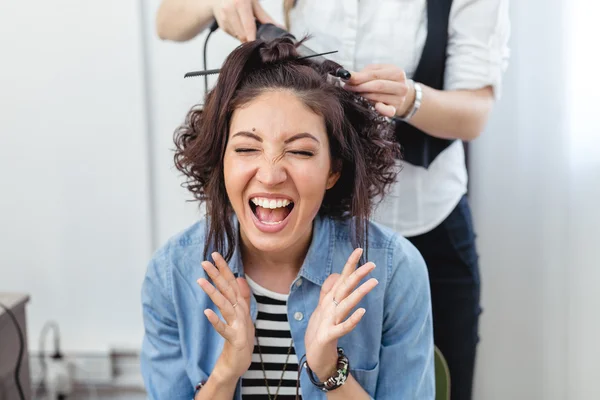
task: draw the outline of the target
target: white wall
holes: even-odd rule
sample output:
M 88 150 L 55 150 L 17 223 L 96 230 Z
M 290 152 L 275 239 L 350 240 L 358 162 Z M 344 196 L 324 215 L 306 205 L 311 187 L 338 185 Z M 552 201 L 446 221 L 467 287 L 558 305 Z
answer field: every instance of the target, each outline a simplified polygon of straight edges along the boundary
M 600 123 L 598 117 L 598 110 L 600 106 L 600 87 L 597 67 L 600 63 L 600 54 L 597 50 L 600 31 L 598 20 L 600 13 L 600 3 L 576 0 L 568 11 L 569 26 L 567 38 L 570 45 L 566 51 L 567 69 L 568 127 L 570 137 L 568 149 L 569 159 L 569 223 L 568 227 L 569 243 L 569 258 L 565 265 L 570 277 L 568 284 L 568 320 L 569 332 L 567 344 L 568 348 L 568 378 L 569 392 L 572 399 L 600 399 L 600 392 L 598 359 L 600 355 L 600 294 L 598 288 L 600 284 L 600 260 L 598 248 L 600 241 Z
M 40 1 L 0 2 L 0 178 L 0 290 L 30 293 L 29 314 L 29 344 L 35 352 L 42 324 L 50 318 L 61 325 L 64 348 L 74 351 L 105 351 L 111 346 L 139 346 L 142 336 L 140 297 L 141 278 L 150 255 L 149 206 L 141 50 L 141 20 L 137 1 L 110 0 L 94 1 L 59 0 L 50 2 Z
M 504 97 L 497 107 L 485 135 L 473 144 L 471 192 L 477 231 L 483 282 L 481 331 L 482 341 L 479 349 L 475 399 L 533 399 L 554 400 L 599 398 L 597 358 L 600 354 L 600 323 L 597 317 L 600 298 L 596 287 L 600 277 L 596 246 L 600 231 L 600 214 L 595 206 L 600 195 L 599 130 L 595 115 L 599 104 L 597 77 L 598 56 L 591 53 L 597 46 L 598 31 L 595 8 L 585 1 L 534 0 L 511 3 L 513 28 L 511 65 L 505 78 Z

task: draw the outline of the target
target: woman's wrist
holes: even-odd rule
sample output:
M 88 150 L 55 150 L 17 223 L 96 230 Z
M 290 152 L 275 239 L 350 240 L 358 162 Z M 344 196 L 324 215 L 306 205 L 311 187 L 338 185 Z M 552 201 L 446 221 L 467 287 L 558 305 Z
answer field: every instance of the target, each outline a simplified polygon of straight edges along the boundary
M 218 361 L 210 376 L 210 379 L 213 379 L 218 386 L 224 387 L 235 386 L 240 378 L 241 376 L 234 372 L 229 368 L 223 365 Z
M 320 381 L 324 381 L 333 375 L 334 375 L 337 370 L 338 355 L 336 351 L 323 360 L 320 364 L 315 364 L 314 366 L 307 362 L 309 367 L 315 375 Z

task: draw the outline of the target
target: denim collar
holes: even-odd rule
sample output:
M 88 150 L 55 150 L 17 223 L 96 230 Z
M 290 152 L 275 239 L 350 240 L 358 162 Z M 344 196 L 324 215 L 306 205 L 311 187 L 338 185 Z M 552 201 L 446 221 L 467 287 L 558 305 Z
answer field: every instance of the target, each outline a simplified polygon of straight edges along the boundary
M 299 272 L 300 276 L 320 286 L 331 273 L 332 269 L 332 261 L 335 238 L 335 223 L 329 218 L 318 215 L 313 222 L 313 232 L 310 246 L 302 266 Z M 229 265 L 232 271 L 235 276 L 244 276 L 239 237 Z M 234 225 L 239 233 L 239 223 L 234 216 Z

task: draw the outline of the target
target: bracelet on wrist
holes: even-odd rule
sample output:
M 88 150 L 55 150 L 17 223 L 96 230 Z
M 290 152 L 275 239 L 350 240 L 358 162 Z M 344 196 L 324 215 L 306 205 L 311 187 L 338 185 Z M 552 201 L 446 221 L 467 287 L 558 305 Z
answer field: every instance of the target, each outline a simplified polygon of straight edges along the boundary
M 308 364 L 305 360 L 303 364 L 307 371 L 311 383 L 324 392 L 328 392 L 336 389 L 344 385 L 347 380 L 349 372 L 349 361 L 342 348 L 338 347 L 337 371 L 333 375 L 323 382 L 320 382 L 308 365 Z
M 405 114 L 399 117 L 400 120 L 407 122 L 413 117 L 420 108 L 422 100 L 422 88 L 419 83 L 415 82 L 412 79 L 408 81 L 413 87 L 415 92 L 414 100 L 410 107 L 405 113 Z

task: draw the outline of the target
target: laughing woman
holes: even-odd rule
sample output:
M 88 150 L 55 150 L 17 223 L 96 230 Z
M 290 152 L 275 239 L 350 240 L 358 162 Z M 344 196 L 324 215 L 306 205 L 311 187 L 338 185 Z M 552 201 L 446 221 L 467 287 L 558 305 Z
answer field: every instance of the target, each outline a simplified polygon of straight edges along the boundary
M 419 252 L 406 240 L 386 228 L 368 221 L 374 201 L 396 179 L 395 162 L 399 149 L 393 141 L 393 129 L 354 94 L 328 82 L 326 69 L 298 56 L 293 44 L 283 39 L 267 43 L 256 41 L 243 44 L 226 59 L 217 84 L 207 97 L 203 112 L 193 108 L 175 135 L 177 168 L 187 177 L 187 186 L 197 200 L 207 204 L 207 217 L 175 237 L 157 252 L 148 267 L 142 295 L 145 332 L 141 360 L 146 388 L 150 399 L 374 399 L 434 399 L 433 346 L 431 308 L 427 272 Z

